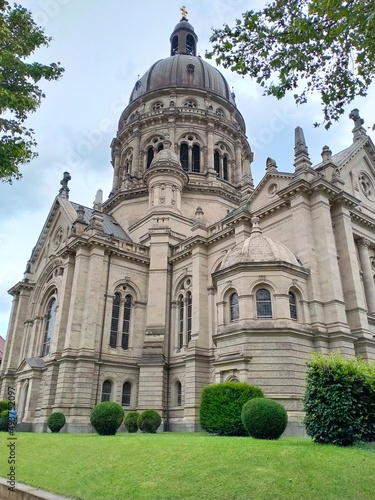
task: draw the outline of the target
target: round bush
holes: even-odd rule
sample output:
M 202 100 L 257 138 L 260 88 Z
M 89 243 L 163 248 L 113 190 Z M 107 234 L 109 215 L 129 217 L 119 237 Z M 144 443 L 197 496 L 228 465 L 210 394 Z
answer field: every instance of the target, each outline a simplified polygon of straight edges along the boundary
M 9 410 L 2 410 L 0 416 L 0 431 L 8 431 L 9 425 L 9 421 L 8 417 L 9 413 Z
M 207 386 L 203 389 L 200 408 L 200 423 L 203 429 L 208 432 L 219 435 L 236 436 L 246 436 L 247 434 L 241 419 L 241 413 L 243 405 L 252 398 L 256 398 L 263 397 L 263 391 L 258 387 L 245 383 L 229 382 Z
M 52 433 L 58 433 L 62 428 L 65 425 L 66 421 L 64 414 L 61 412 L 54 412 L 48 417 L 47 421 L 47 425 L 49 429 L 50 429 Z
M 147 433 L 156 433 L 157 430 L 161 423 L 161 418 L 159 414 L 154 410 L 146 410 L 140 414 L 138 420 L 138 426 L 141 431 Z
M 288 420 L 287 412 L 281 404 L 268 398 L 255 398 L 244 404 L 241 414 L 242 422 L 248 433 L 251 436 L 258 439 L 278 439 L 285 430 Z
M 95 406 L 92 410 L 90 416 L 90 422 L 91 424 L 99 435 L 115 435 L 122 422 L 124 418 L 124 412 L 122 407 L 118 403 L 112 402 L 102 402 Z
M 0 400 L 0 414 L 4 411 L 9 409 L 8 406 L 8 402 L 4 400 Z
M 138 420 L 140 415 L 136 412 L 134 411 L 130 411 L 125 417 L 124 424 L 129 433 L 134 433 L 138 431 Z

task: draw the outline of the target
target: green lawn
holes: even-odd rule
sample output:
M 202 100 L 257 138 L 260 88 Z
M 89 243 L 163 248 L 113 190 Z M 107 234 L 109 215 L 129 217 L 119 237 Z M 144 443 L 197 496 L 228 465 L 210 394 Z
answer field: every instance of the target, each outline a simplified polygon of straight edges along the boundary
M 375 447 L 369 445 L 350 448 L 341 448 L 329 445 L 318 445 L 305 438 L 283 438 L 278 441 L 262 441 L 249 438 L 221 437 L 193 433 L 125 434 L 103 437 L 91 434 L 45 434 L 17 433 L 16 458 L 16 481 L 27 483 L 63 495 L 86 500 L 144 500 L 185 500 L 189 499 L 226 500 L 375 500 Z M 0 475 L 5 477 L 9 469 L 7 462 L 7 433 L 0 433 Z

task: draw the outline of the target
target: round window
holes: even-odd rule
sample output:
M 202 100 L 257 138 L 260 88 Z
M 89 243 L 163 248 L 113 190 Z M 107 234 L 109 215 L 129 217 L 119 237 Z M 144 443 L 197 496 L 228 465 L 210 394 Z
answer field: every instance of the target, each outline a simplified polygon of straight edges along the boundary
M 359 177 L 359 184 L 362 191 L 365 195 L 370 201 L 374 201 L 374 187 L 372 181 L 367 174 L 366 174 L 362 172 Z

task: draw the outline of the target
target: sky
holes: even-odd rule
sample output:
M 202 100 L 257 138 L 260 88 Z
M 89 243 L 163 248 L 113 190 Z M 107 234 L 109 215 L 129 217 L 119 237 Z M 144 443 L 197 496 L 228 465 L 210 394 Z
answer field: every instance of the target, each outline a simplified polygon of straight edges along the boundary
M 62 79 L 56 82 L 40 82 L 46 96 L 39 109 L 27 120 L 27 125 L 35 130 L 38 158 L 20 169 L 24 177 L 11 185 L 0 182 L 0 335 L 6 336 L 12 298 L 6 291 L 23 278 L 26 265 L 59 189 L 64 170 L 71 173 L 70 200 L 91 207 L 98 189 L 102 189 L 106 200 L 111 189 L 113 168 L 110 163 L 110 143 L 116 132 L 119 118 L 128 101 L 135 82 L 155 61 L 169 56 L 169 38 L 175 26 L 180 20 L 180 7 L 183 1 L 169 0 L 32 0 L 19 0 L 22 5 L 32 11 L 35 20 L 53 40 L 48 48 L 39 49 L 32 58 L 46 64 L 59 61 L 66 70 Z M 248 139 L 254 154 L 252 172 L 256 185 L 264 175 L 266 158 L 271 157 L 276 160 L 279 171 L 293 172 L 294 128 L 300 125 L 303 129 L 313 165 L 321 162 L 321 148 L 327 144 L 334 154 L 351 144 L 353 123 L 348 117 L 349 112 L 357 107 L 368 128 L 374 123 L 375 87 L 371 88 L 368 97 L 355 100 L 346 111 L 342 119 L 327 131 L 323 127 L 314 128 L 313 123 L 321 121 L 321 110 L 318 96 L 312 96 L 307 105 L 297 107 L 290 95 L 281 102 L 272 97 L 265 97 L 261 88 L 249 78 L 219 68 L 235 92 L 237 106 L 246 121 Z M 212 28 L 219 28 L 225 23 L 232 24 L 249 8 L 255 9 L 264 7 L 264 0 L 185 0 L 189 22 L 193 25 L 198 36 L 198 51 L 202 58 L 210 47 L 209 40 Z M 375 141 L 374 132 L 368 134 Z

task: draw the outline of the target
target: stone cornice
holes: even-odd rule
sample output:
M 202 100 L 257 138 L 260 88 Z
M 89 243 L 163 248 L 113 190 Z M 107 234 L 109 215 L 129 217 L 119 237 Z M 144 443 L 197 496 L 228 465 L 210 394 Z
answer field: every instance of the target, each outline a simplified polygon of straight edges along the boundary
M 36 285 L 34 282 L 24 281 L 20 281 L 11 288 L 9 289 L 7 293 L 11 295 L 16 295 L 14 294 L 19 293 L 23 290 L 27 289 L 32 290 L 35 286 Z
M 367 228 L 374 229 L 375 227 L 375 220 L 367 215 L 364 214 L 358 210 L 354 210 L 356 209 L 350 211 L 350 215 L 352 220 Z

